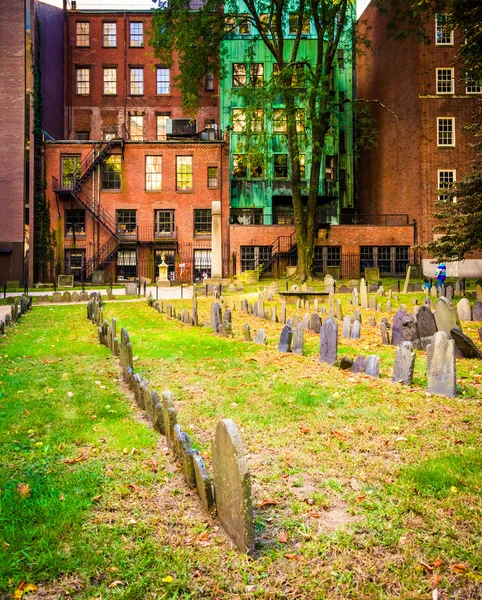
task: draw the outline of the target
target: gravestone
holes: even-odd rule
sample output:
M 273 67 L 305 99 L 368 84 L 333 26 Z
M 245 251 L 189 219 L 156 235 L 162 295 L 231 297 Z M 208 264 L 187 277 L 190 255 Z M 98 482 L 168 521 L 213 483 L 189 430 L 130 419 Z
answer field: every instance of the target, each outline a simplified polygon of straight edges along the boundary
M 373 327 L 376 326 L 376 322 L 375 317 L 371 316 L 369 318 L 369 325 Z
M 366 360 L 365 374 L 375 378 L 379 378 L 380 359 L 378 355 L 370 355 Z
M 360 337 L 361 325 L 359 321 L 355 320 L 352 327 L 351 332 L 351 338 L 354 339 L 359 339 Z
M 430 294 L 432 298 L 436 298 L 438 295 L 437 287 L 434 285 L 432 285 L 430 290 Z
M 352 300 L 353 306 L 358 306 L 358 299 L 359 301 L 358 295 L 358 291 L 356 287 L 352 289 Z
M 308 313 L 305 313 L 301 322 L 301 323 L 304 328 L 304 329 L 308 329 L 310 324 L 310 317 Z
M 341 294 L 348 294 L 350 293 L 350 289 L 349 287 L 345 285 L 341 285 L 337 290 L 338 293 Z
M 482 359 L 482 355 L 473 341 L 459 329 L 455 328 L 451 331 L 452 340 L 454 340 L 456 348 L 458 349 L 462 357 L 470 359 L 475 358 Z
M 79 295 L 80 299 L 80 301 L 82 301 L 84 302 L 89 300 L 89 293 L 84 290 L 82 290 Z
M 193 457 L 193 465 L 197 491 L 202 504 L 207 511 L 212 513 L 215 508 L 214 505 L 214 500 L 212 479 L 206 469 L 202 458 L 197 450 L 193 450 L 192 459 Z
M 193 459 L 193 449 L 188 434 L 183 431 L 178 435 L 178 448 L 179 456 L 184 476 L 188 485 L 191 489 L 196 487 L 196 480 Z
M 241 441 L 238 431 L 233 421 L 229 419 L 222 419 L 217 425 L 214 439 L 212 443 L 212 459 L 214 484 L 216 492 L 216 499 L 217 515 L 222 526 L 235 543 L 239 550 L 250 553 L 254 552 L 254 523 L 250 476 Z
M 409 291 L 408 289 L 411 271 L 411 266 L 408 266 L 407 269 L 406 276 L 403 288 L 403 293 L 405 294 Z
M 439 331 L 433 336 L 431 344 L 427 345 L 427 369 L 428 391 L 432 393 L 450 397 L 456 397 L 456 374 L 455 345 L 454 341 L 448 338 L 447 334 L 443 331 Z
M 151 395 L 152 414 L 153 418 L 152 417 L 153 428 L 157 431 L 164 435 L 165 430 L 164 426 L 162 410 L 162 405 L 161 400 L 156 390 L 152 390 Z
M 347 339 L 347 338 L 351 338 L 351 320 L 349 315 L 346 315 L 343 320 L 342 338 Z
M 189 312 L 187 308 L 184 308 L 181 314 L 181 321 L 185 324 L 190 324 L 190 317 Z
M 335 281 L 333 277 L 331 275 L 327 274 L 324 279 L 324 289 L 325 293 L 334 293 L 335 289 Z
M 373 283 L 368 285 L 367 286 L 368 292 L 377 292 L 378 288 L 378 285 Z
M 377 303 L 377 307 L 376 308 L 377 312 L 381 312 L 379 313 L 383 312 L 382 306 L 381 303 Z
M 447 299 L 441 296 L 436 302 L 435 317 L 438 331 L 442 331 L 446 333 L 448 338 L 451 339 L 451 330 L 455 328 L 460 328 L 457 319 L 458 316 L 455 309 Z
M 136 282 L 126 282 L 125 285 L 125 295 L 128 296 L 135 296 L 137 295 L 138 287 Z
M 266 334 L 263 328 L 260 328 L 257 332 L 254 339 L 254 343 L 258 344 L 259 345 L 266 345 Z
M 482 283 L 480 280 L 476 282 L 476 300 L 480 302 L 482 302 Z
M 243 328 L 244 336 L 244 340 L 247 341 L 251 342 L 252 341 L 250 329 L 249 324 L 244 324 Z
M 280 340 L 278 346 L 278 351 L 285 353 L 291 352 L 291 344 L 293 335 L 293 331 L 289 325 L 285 325 L 282 330 L 280 337 Z M 302 325 L 298 326 L 299 327 Z
M 382 340 L 382 345 L 391 345 L 389 333 L 387 325 L 385 321 L 381 321 L 380 328 Z
M 405 310 L 399 309 L 395 314 L 393 319 L 392 332 L 392 344 L 397 346 L 404 340 L 403 335 L 403 324 L 405 320 L 408 315 Z
M 336 317 L 340 322 L 343 318 L 343 316 L 341 304 L 340 300 L 338 298 L 336 299 L 335 300 L 335 311 Z
M 217 332 L 218 328 L 222 321 L 222 313 L 221 308 L 219 303 L 213 302 L 211 306 L 210 319 L 210 326 L 214 332 Z
M 392 381 L 402 383 L 405 385 L 411 385 L 413 379 L 415 360 L 416 356 L 413 350 L 412 344 L 408 341 L 404 341 L 397 347 L 393 372 Z
M 225 324 L 219 324 L 217 328 L 217 333 L 222 337 L 226 338 L 228 337 Z
M 343 357 L 340 362 L 340 369 L 345 370 L 350 370 L 354 363 L 354 361 L 346 357 Z
M 55 303 L 62 302 L 62 294 L 59 292 L 54 292 L 53 295 L 53 302 Z
M 310 309 L 310 302 L 309 300 L 305 300 L 304 305 L 305 310 L 309 311 Z
M 232 314 L 231 309 L 227 308 L 224 312 L 224 315 L 223 320 L 224 324 L 231 324 L 232 322 Z
M 262 294 L 259 294 L 258 296 L 257 307 L 257 315 L 262 318 L 264 317 L 265 311 L 264 302 Z
M 271 321 L 274 323 L 278 323 L 278 318 L 276 312 L 276 308 L 274 305 L 271 309 Z
M 356 309 L 354 312 L 354 319 L 360 321 L 358 322 L 362 323 L 362 319 L 361 312 L 359 309 Z
M 319 361 L 332 365 L 336 362 L 337 356 L 338 334 L 338 326 L 333 317 L 328 317 L 323 323 L 320 330 L 320 342 Z
M 314 309 L 317 313 L 319 309 L 319 302 L 318 298 L 315 298 L 314 301 Z
M 364 373 L 365 371 L 366 366 L 366 362 L 364 357 L 360 355 L 356 359 L 350 369 L 351 372 L 356 373 Z
M 282 301 L 281 306 L 281 319 L 280 321 L 283 325 L 286 324 L 286 302 L 284 301 Z
M 364 270 L 364 274 L 366 282 L 367 281 L 377 281 L 380 279 L 380 275 L 379 268 L 377 267 L 366 267 Z
M 73 287 L 74 285 L 74 279 L 73 275 L 59 275 L 58 277 L 58 281 L 57 283 L 58 287 Z
M 334 316 L 334 295 L 331 291 L 328 296 L 328 315 L 332 317 Z
M 445 297 L 448 299 L 446 300 L 452 301 L 454 294 L 454 288 L 452 284 L 446 284 L 445 287 Z
M 481 301 L 477 301 L 474 306 L 473 311 L 472 317 L 474 321 L 482 321 L 482 303 Z
M 321 324 L 322 322 L 320 317 L 317 313 L 313 313 L 311 316 L 310 325 L 311 330 L 317 334 L 321 333 L 320 332 Z
M 304 341 L 304 331 L 305 329 L 300 322 L 296 328 L 293 335 L 293 340 L 292 351 L 294 354 L 303 355 Z
M 74 291 L 71 295 L 71 301 L 74 302 L 79 302 L 80 300 L 80 296 L 78 292 Z
M 368 299 L 367 286 L 364 278 L 362 278 L 360 284 L 360 304 L 362 308 L 367 309 L 368 307 Z
M 416 320 L 412 316 L 407 314 L 405 318 L 402 323 L 402 341 L 408 341 L 412 343 L 413 347 L 417 349 L 421 349 L 420 337 Z
M 374 296 L 370 296 L 369 299 L 369 309 L 375 312 L 377 303 L 376 301 L 376 297 Z
M 472 311 L 470 301 L 466 298 L 462 298 L 457 304 L 456 309 L 457 307 L 458 318 L 459 316 L 460 321 L 472 321 Z
M 384 296 L 385 294 L 385 290 L 383 285 L 380 285 L 377 290 L 377 296 Z

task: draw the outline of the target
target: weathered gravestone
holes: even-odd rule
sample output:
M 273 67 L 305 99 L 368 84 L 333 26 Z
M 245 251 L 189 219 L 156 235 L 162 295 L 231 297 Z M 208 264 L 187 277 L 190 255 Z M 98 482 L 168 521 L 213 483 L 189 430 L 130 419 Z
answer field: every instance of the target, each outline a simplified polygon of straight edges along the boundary
M 351 338 L 354 339 L 359 339 L 360 337 L 361 325 L 359 321 L 355 320 L 352 327 L 351 332 Z
M 370 296 L 369 299 L 369 309 L 375 311 L 377 305 L 376 296 Z
M 74 302 L 79 302 L 81 298 L 78 292 L 74 291 L 71 295 L 71 301 Z
M 210 325 L 213 331 L 217 332 L 218 328 L 222 321 L 222 313 L 221 308 L 219 303 L 213 302 L 211 306 L 210 319 Z
M 266 345 L 266 334 L 263 328 L 260 328 L 257 332 L 254 339 L 254 343 L 258 344 L 259 345 Z
M 214 499 L 212 479 L 206 469 L 202 458 L 197 450 L 193 450 L 193 463 L 197 492 L 202 504 L 208 512 L 213 512 L 215 508 L 214 505 Z
M 371 316 L 369 318 L 369 325 L 373 327 L 376 326 L 376 322 L 375 317 Z
M 377 378 L 379 378 L 380 359 L 378 355 L 370 355 L 366 360 L 365 374 Z
M 137 295 L 138 289 L 137 283 L 135 282 L 128 282 L 126 283 L 125 284 L 125 295 L 128 296 L 133 296 Z
M 225 419 L 218 422 L 212 446 L 213 475 L 216 494 L 217 515 L 222 526 L 235 543 L 239 550 L 250 553 L 254 552 L 254 523 L 250 476 L 241 441 L 238 431 L 233 421 L 229 419 Z
M 404 341 L 397 347 L 393 372 L 392 381 L 402 383 L 406 385 L 410 385 L 412 384 L 414 369 L 416 355 L 413 351 L 413 345 L 408 341 Z
M 336 361 L 337 357 L 338 333 L 338 326 L 333 317 L 328 317 L 323 323 L 320 330 L 320 342 L 319 361 L 333 365 Z
M 463 358 L 470 358 L 468 359 L 477 358 L 482 358 L 481 352 L 478 349 L 474 342 L 467 335 L 463 333 L 460 329 L 455 328 L 451 330 L 451 335 L 456 347 L 460 353 Z
M 89 297 L 89 293 L 84 290 L 82 290 L 79 295 L 81 301 L 88 301 Z
M 346 315 L 343 320 L 342 338 L 346 339 L 351 337 L 351 320 L 349 315 Z
M 386 321 L 382 321 L 380 325 L 380 328 L 382 340 L 382 345 L 389 345 L 391 344 L 390 337 Z
M 364 357 L 360 355 L 356 359 L 350 369 L 351 372 L 356 373 L 364 373 L 365 371 L 366 366 L 366 362 Z
M 461 329 L 457 313 L 451 303 L 445 297 L 441 297 L 436 301 L 435 314 L 435 318 L 438 331 L 442 331 L 446 333 L 448 338 L 451 339 L 451 330 L 455 328 Z
M 459 316 L 460 321 L 472 321 L 472 311 L 470 301 L 466 298 L 462 298 L 457 304 L 456 309 L 457 307 L 458 318 Z
M 62 294 L 59 292 L 54 292 L 53 295 L 53 302 L 58 303 L 58 302 L 62 302 Z
M 427 369 L 428 391 L 432 393 L 450 397 L 456 397 L 456 372 L 455 349 L 454 341 L 448 338 L 447 334 L 443 331 L 439 331 L 433 336 L 431 344 L 427 345 Z
M 278 323 L 278 319 L 276 311 L 276 307 L 274 305 L 271 309 L 271 321 L 274 323 Z
M 472 317 L 474 321 L 482 321 L 482 303 L 481 301 L 477 301 L 474 306 L 473 310 Z
M 225 324 L 219 324 L 217 328 L 217 333 L 222 337 L 226 338 L 228 337 Z
M 367 286 L 364 278 L 362 278 L 360 282 L 360 303 L 362 308 L 367 309 L 368 307 L 368 301 Z
M 293 340 L 292 351 L 294 354 L 303 355 L 304 341 L 304 332 L 305 328 L 303 326 L 301 322 L 295 329 L 293 336 Z
M 438 295 L 438 291 L 436 286 L 434 285 L 431 286 L 430 294 L 432 298 L 436 298 Z
M 362 323 L 362 318 L 360 309 L 355 309 L 354 314 L 354 319 L 360 321 L 358 322 Z
M 354 363 L 354 361 L 346 357 L 343 357 L 340 362 L 340 369 L 345 370 L 350 370 Z
M 250 329 L 249 324 L 244 324 L 243 328 L 244 336 L 244 340 L 247 341 L 251 342 L 252 341 Z
M 403 324 L 405 320 L 408 315 L 405 310 L 399 309 L 395 314 L 393 319 L 392 332 L 392 344 L 397 346 L 404 340 L 403 335 Z
M 476 282 L 476 300 L 480 302 L 482 302 L 482 280 L 481 282 L 480 280 Z
M 318 313 L 314 313 L 311 315 L 310 326 L 311 330 L 317 334 L 319 334 L 322 322 L 320 317 Z
M 284 353 L 291 352 L 291 345 L 293 334 L 292 329 L 290 325 L 285 325 L 282 330 L 280 337 L 280 340 L 278 346 L 278 351 Z
M 335 311 L 336 317 L 340 322 L 343 318 L 343 314 L 342 313 L 341 303 L 339 299 L 335 299 Z
M 430 343 L 433 336 L 437 331 L 437 327 L 435 317 L 430 309 L 426 306 L 421 306 L 417 314 L 417 324 L 420 337 L 421 346 L 424 351 L 429 343 Z
M 453 288 L 452 284 L 447 284 L 445 287 L 445 298 L 446 296 L 447 300 L 452 301 L 454 294 L 454 286 Z

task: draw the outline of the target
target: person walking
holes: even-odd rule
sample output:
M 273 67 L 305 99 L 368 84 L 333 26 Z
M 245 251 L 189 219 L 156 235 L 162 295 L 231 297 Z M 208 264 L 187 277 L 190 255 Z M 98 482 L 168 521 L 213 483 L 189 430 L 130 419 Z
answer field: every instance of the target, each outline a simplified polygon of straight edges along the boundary
M 435 276 L 436 276 L 438 282 L 437 284 L 437 288 L 439 292 L 442 288 L 446 279 L 446 266 L 444 262 L 441 262 L 438 266 L 436 270 Z

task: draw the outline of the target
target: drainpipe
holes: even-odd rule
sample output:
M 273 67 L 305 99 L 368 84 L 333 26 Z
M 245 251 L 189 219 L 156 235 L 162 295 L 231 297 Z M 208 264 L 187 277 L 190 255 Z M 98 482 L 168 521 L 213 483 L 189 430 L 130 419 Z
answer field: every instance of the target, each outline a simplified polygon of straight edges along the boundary
M 123 99 L 124 107 L 124 128 L 127 132 L 127 109 L 126 105 L 127 97 L 127 19 L 126 12 L 124 12 L 124 95 Z

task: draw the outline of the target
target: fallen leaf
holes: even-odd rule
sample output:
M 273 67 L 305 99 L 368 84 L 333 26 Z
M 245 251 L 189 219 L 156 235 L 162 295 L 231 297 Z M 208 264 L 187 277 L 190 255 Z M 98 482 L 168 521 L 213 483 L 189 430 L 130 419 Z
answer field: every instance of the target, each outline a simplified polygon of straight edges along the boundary
M 97 502 L 101 500 L 103 496 L 102 495 L 98 495 L 96 496 L 91 499 L 92 501 L 93 502 Z
M 302 561 L 302 557 L 298 555 L 292 554 L 285 554 L 284 557 L 290 560 Z
M 85 461 L 88 458 L 87 451 L 83 450 L 74 458 L 69 459 L 65 459 L 65 463 L 69 465 Z
M 277 505 L 278 503 L 279 502 L 273 499 L 267 499 L 262 501 L 258 508 L 262 508 L 266 506 L 268 506 Z
M 322 518 L 324 517 L 324 513 L 320 512 L 310 512 L 312 513 L 308 513 L 308 515 L 314 518 Z
M 279 535 L 278 540 L 281 543 L 287 543 L 288 539 L 288 537 L 286 531 L 282 530 Z
M 451 566 L 454 571 L 460 574 L 466 572 L 468 568 L 465 564 L 461 563 L 457 563 Z
M 19 494 L 25 498 L 29 498 L 31 494 L 31 492 L 29 484 L 19 483 L 17 487 L 17 490 Z
M 130 483 L 130 484 L 127 485 L 127 488 L 133 489 L 132 490 L 137 493 L 142 489 L 140 487 Z
M 332 436 L 336 437 L 338 439 L 343 440 L 348 436 L 340 431 L 334 430 L 330 432 Z
M 439 567 L 443 565 L 444 563 L 444 562 L 441 558 L 437 558 L 431 563 L 433 567 Z
M 106 570 L 108 572 L 117 572 L 119 569 L 117 567 L 113 566 L 109 567 L 107 567 Z
M 37 586 L 34 584 L 26 584 L 23 588 L 23 592 L 26 593 L 37 590 Z
M 309 434 L 311 432 L 310 428 L 304 427 L 300 427 L 300 432 L 304 434 Z
M 109 589 L 111 589 L 120 585 L 125 585 L 125 582 L 121 581 L 115 581 L 108 585 Z
M 440 580 L 440 576 L 439 573 L 436 573 L 434 577 L 434 579 L 432 583 L 432 588 L 434 591 L 437 587 Z
M 21 599 L 24 593 L 22 589 L 18 589 L 12 594 L 11 598 L 15 600 Z
M 367 495 L 365 495 L 357 497 L 357 501 L 359 502 L 363 502 L 365 500 L 366 496 Z
M 425 570 L 429 572 L 431 572 L 433 571 L 433 567 L 424 562 L 420 562 L 421 567 Z

